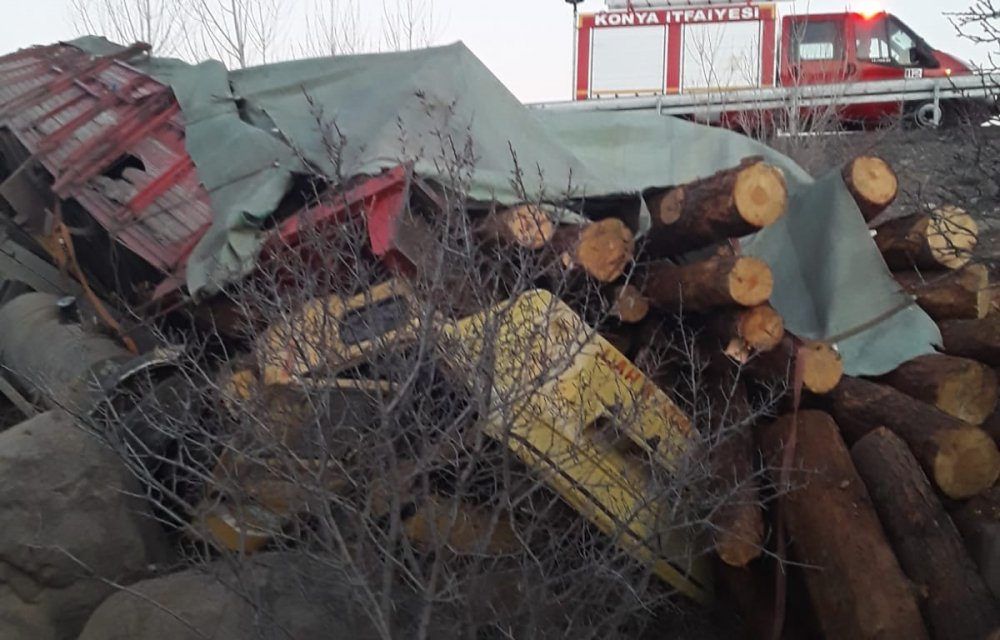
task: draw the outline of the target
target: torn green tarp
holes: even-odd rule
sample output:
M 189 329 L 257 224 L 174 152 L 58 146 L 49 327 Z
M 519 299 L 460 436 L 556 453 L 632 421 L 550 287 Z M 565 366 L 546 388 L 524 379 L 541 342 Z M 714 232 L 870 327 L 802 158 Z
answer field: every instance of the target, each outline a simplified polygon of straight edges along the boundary
M 648 187 L 680 184 L 734 165 L 748 155 L 760 155 L 785 171 L 790 191 L 789 211 L 779 223 L 743 240 L 743 251 L 767 260 L 775 275 L 773 302 L 791 332 L 804 338 L 836 339 L 848 374 L 881 374 L 914 357 L 931 352 L 941 339 L 935 323 L 915 305 L 899 310 L 909 298 L 899 291 L 873 243 L 862 217 L 836 170 L 815 181 L 790 159 L 742 135 L 647 112 L 566 112 L 529 109 L 522 105 L 463 44 L 416 51 L 303 60 L 228 72 L 217 62 L 188 65 L 174 61 L 146 60 L 149 72 L 171 83 L 187 121 L 187 148 L 212 199 L 215 221 L 187 264 L 188 289 L 195 295 L 208 295 L 252 270 L 262 238 L 261 227 L 276 207 L 295 174 L 319 172 L 327 176 L 364 175 L 411 160 L 423 177 L 447 183 L 449 166 L 472 162 L 471 198 L 512 204 L 524 199 L 521 193 L 558 199 L 571 190 L 574 196 L 628 195 L 640 202 L 639 193 Z

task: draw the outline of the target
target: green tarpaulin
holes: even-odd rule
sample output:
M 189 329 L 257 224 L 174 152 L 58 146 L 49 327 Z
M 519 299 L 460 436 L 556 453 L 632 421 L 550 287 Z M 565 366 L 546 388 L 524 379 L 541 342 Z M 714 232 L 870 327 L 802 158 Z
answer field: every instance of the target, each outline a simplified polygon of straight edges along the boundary
M 526 193 L 559 198 L 571 184 L 575 195 L 635 197 L 645 188 L 683 183 L 734 165 L 747 155 L 760 155 L 785 171 L 791 198 L 787 215 L 777 224 L 743 240 L 743 252 L 766 259 L 776 276 L 772 304 L 784 317 L 788 330 L 803 338 L 828 339 L 846 335 L 837 344 L 849 374 L 881 374 L 918 355 L 931 352 L 941 338 L 933 321 L 914 305 L 894 313 L 907 299 L 894 283 L 870 237 L 866 224 L 836 171 L 814 180 L 790 159 L 741 135 L 647 112 L 566 112 L 530 109 L 521 104 L 463 44 L 458 44 L 419 51 L 301 60 L 229 72 L 218 61 L 189 66 L 179 61 L 154 59 L 141 64 L 172 85 L 186 119 L 188 150 L 212 199 L 215 223 L 193 253 L 187 269 L 189 290 L 195 294 L 209 294 L 252 269 L 261 240 L 260 229 L 287 190 L 295 174 L 320 172 L 329 176 L 371 174 L 409 160 L 424 178 L 449 182 L 442 161 L 456 149 L 474 159 L 470 197 L 514 204 L 522 199 L 514 185 L 515 155 Z M 94 38 L 77 44 L 96 50 Z

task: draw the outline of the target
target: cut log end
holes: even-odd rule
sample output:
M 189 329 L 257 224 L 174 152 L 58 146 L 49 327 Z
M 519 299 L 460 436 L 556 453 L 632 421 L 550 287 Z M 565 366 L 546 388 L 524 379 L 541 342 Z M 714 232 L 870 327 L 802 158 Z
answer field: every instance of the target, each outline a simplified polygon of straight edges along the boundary
M 720 560 L 732 567 L 745 567 L 762 554 L 762 542 L 764 535 L 763 519 L 760 514 L 760 508 L 752 505 L 752 508 L 739 510 L 734 522 L 730 523 L 730 528 L 721 535 L 715 545 L 716 552 Z
M 622 276 L 634 255 L 635 243 L 633 234 L 623 221 L 616 218 L 608 218 L 588 225 L 582 230 L 577 248 L 573 257 L 573 262 L 579 265 L 589 274 L 600 282 L 611 282 Z
M 897 369 L 882 377 L 883 382 L 915 398 L 932 404 L 952 416 L 973 425 L 981 425 L 993 412 L 998 400 L 997 375 L 990 367 L 975 360 L 955 357 L 943 354 L 927 354 L 913 359 L 900 365 Z
M 843 175 L 845 183 L 854 197 L 866 220 L 871 220 L 890 206 L 897 196 L 898 190 L 898 179 L 895 173 L 887 163 L 879 158 L 871 156 L 862 156 L 853 160 L 844 168 Z
M 628 284 L 616 288 L 614 295 L 613 313 L 620 321 L 631 324 L 640 322 L 647 316 L 650 307 L 649 303 L 646 299 L 635 286 Z
M 817 341 L 806 341 L 798 350 L 798 356 L 804 360 L 799 366 L 803 377 L 802 382 L 804 387 L 811 392 L 820 395 L 829 393 L 840 383 L 844 373 L 843 364 L 840 354 L 832 347 L 825 343 Z
M 998 394 L 998 381 L 996 373 L 990 368 L 970 360 L 971 366 L 958 375 L 944 381 L 938 391 L 935 404 L 944 411 L 962 420 L 974 425 L 981 425 L 992 412 L 996 405 Z
M 773 275 L 768 265 L 760 259 L 749 257 L 739 257 L 733 266 L 729 275 L 729 292 L 734 302 L 743 306 L 751 307 L 763 304 L 769 299 L 773 291 Z
M 963 267 L 971 260 L 973 251 L 977 243 L 978 233 L 978 226 L 974 219 L 962 209 L 952 206 L 947 206 L 933 212 L 928 232 L 927 243 L 934 260 L 946 268 L 955 269 Z
M 659 196 L 655 201 L 656 210 L 652 212 L 659 220 L 663 225 L 670 225 L 676 223 L 682 216 L 685 197 L 685 189 L 682 185 L 668 191 Z
M 779 345 L 784 336 L 784 324 L 781 315 L 769 305 L 761 305 L 739 312 L 739 335 L 751 349 L 758 351 L 770 351 Z
M 955 499 L 965 499 L 970 498 L 984 491 L 993 485 L 1000 476 L 1000 452 L 991 438 L 981 429 L 971 427 L 944 431 L 938 435 L 938 452 L 934 461 L 934 477 L 940 489 L 948 496 Z
M 876 229 L 875 241 L 889 267 L 893 269 L 909 269 L 916 267 L 923 269 L 959 269 L 970 262 L 978 237 L 978 227 L 973 218 L 961 209 L 953 206 L 945 206 L 925 215 L 916 215 L 890 220 Z
M 762 228 L 772 224 L 782 217 L 787 207 L 787 185 L 783 174 L 777 167 L 760 162 L 741 169 L 737 177 L 733 192 L 734 203 L 741 217 L 752 226 Z
M 522 205 L 499 213 L 498 215 L 509 230 L 509 234 L 513 241 L 522 246 L 532 249 L 539 249 L 546 245 L 553 237 L 555 230 L 555 226 L 549 216 L 536 206 L 532 205 Z

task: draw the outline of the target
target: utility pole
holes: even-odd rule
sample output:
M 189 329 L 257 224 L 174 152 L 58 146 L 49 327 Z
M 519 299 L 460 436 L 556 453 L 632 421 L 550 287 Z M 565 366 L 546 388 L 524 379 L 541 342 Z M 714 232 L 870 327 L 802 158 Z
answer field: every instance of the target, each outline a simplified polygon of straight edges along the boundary
M 578 44 L 579 21 L 578 14 L 578 5 L 585 0 L 565 0 L 565 2 L 572 5 L 573 9 L 573 49 L 574 53 L 573 60 L 573 67 L 571 71 L 571 91 L 570 95 L 572 100 L 576 100 L 576 72 L 579 62 L 576 57 L 579 55 Z

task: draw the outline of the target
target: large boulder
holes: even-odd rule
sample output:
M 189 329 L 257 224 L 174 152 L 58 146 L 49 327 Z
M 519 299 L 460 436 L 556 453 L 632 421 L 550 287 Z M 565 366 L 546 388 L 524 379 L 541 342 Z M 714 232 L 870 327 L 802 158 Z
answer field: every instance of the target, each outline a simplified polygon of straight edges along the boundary
M 122 461 L 95 438 L 78 427 L 71 416 L 61 411 L 51 411 L 37 416 L 0 433 L 0 638 L 7 640 L 52 640 L 75 639 L 95 608 L 119 586 L 141 578 L 170 556 L 168 543 L 139 494 L 137 482 L 131 477 Z
M 362 596 L 336 567 L 312 560 L 303 554 L 275 552 L 232 563 L 220 562 L 141 582 L 111 597 L 102 604 L 87 624 L 78 640 L 243 640 L 252 638 L 256 640 L 372 640 L 382 637 L 362 606 Z M 408 607 L 397 600 L 391 627 L 404 626 Z

